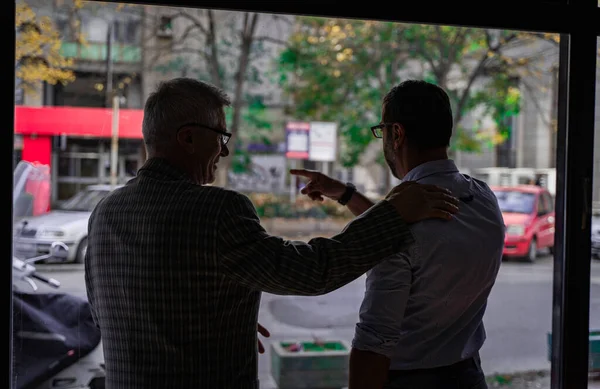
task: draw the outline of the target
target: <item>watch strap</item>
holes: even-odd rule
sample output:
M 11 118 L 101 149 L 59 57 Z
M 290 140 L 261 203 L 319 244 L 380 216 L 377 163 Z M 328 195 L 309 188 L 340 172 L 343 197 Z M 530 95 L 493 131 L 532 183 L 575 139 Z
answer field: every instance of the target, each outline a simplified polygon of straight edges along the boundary
M 343 195 L 338 199 L 338 203 L 342 205 L 346 205 L 349 202 L 353 195 L 356 191 L 356 186 L 351 183 L 346 183 L 346 189 Z

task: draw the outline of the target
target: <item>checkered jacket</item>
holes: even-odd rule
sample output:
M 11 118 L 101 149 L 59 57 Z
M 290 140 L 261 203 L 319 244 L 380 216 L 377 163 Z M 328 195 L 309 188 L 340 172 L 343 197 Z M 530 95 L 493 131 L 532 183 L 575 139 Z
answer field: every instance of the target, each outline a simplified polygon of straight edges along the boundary
M 411 233 L 388 202 L 380 202 L 348 225 L 342 233 L 330 239 L 316 238 L 306 243 L 286 240 L 268 234 L 261 225 L 252 203 L 246 196 L 223 188 L 196 185 L 185 174 L 161 159 L 147 160 L 134 179 L 102 200 L 91 214 L 88 229 L 88 246 L 85 262 L 85 282 L 95 321 L 101 330 L 105 360 L 107 389 L 257 389 L 257 321 L 261 291 L 283 295 L 318 295 L 330 292 L 352 281 L 383 260 L 413 241 Z

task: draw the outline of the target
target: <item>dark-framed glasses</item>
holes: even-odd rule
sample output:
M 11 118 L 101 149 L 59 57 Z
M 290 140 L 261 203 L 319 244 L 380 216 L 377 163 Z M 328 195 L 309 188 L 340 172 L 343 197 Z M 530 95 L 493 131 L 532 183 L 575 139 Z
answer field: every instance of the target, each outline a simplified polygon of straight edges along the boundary
M 377 125 L 371 127 L 371 130 L 375 138 L 383 138 L 383 129 L 393 124 L 394 123 L 381 123 Z
M 178 131 L 185 127 L 191 127 L 189 126 L 203 128 L 213 131 L 221 135 L 221 140 L 224 146 L 225 145 L 231 140 L 232 134 L 223 130 L 218 129 L 199 123 L 194 123 L 196 122 L 192 123 L 187 123 L 179 127 L 177 131 Z

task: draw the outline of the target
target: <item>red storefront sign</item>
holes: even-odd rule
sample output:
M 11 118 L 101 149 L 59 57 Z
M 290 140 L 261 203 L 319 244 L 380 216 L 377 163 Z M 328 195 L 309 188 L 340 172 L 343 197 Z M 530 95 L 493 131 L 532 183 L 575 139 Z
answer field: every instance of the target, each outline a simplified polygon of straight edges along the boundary
M 112 133 L 112 110 L 107 108 L 54 107 L 37 107 L 15 106 L 15 133 L 40 137 L 47 136 L 62 135 L 80 137 L 87 137 L 110 138 Z M 143 110 L 127 109 L 119 109 L 119 138 L 125 138 L 142 139 L 142 134 L 141 130 L 143 117 Z
M 39 107 L 15 106 L 15 124 L 14 133 L 22 136 L 22 160 L 47 165 L 51 165 L 52 136 L 86 137 L 97 138 L 110 138 L 112 134 L 112 110 L 104 108 L 56 107 Z M 118 138 L 142 139 L 142 130 L 143 110 L 119 109 Z

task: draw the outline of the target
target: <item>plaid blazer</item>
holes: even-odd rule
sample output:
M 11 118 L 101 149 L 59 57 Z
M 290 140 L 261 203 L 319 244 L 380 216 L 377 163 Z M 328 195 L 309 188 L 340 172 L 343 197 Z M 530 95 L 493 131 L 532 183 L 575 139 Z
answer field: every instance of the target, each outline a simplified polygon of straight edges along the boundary
M 85 261 L 85 279 L 88 298 L 92 306 L 94 319 L 101 330 L 105 360 L 107 389 L 227 389 L 257 389 L 257 321 L 261 291 L 277 294 L 316 295 L 328 293 L 352 281 L 380 262 L 414 241 L 410 231 L 389 203 L 382 201 L 353 221 L 339 234 L 330 239 L 316 238 L 308 242 L 287 241 L 267 233 L 261 225 L 252 203 L 245 195 L 222 188 L 196 185 L 182 172 L 161 159 L 152 158 L 145 163 L 135 178 L 103 199 L 95 208 L 89 220 L 88 245 Z

